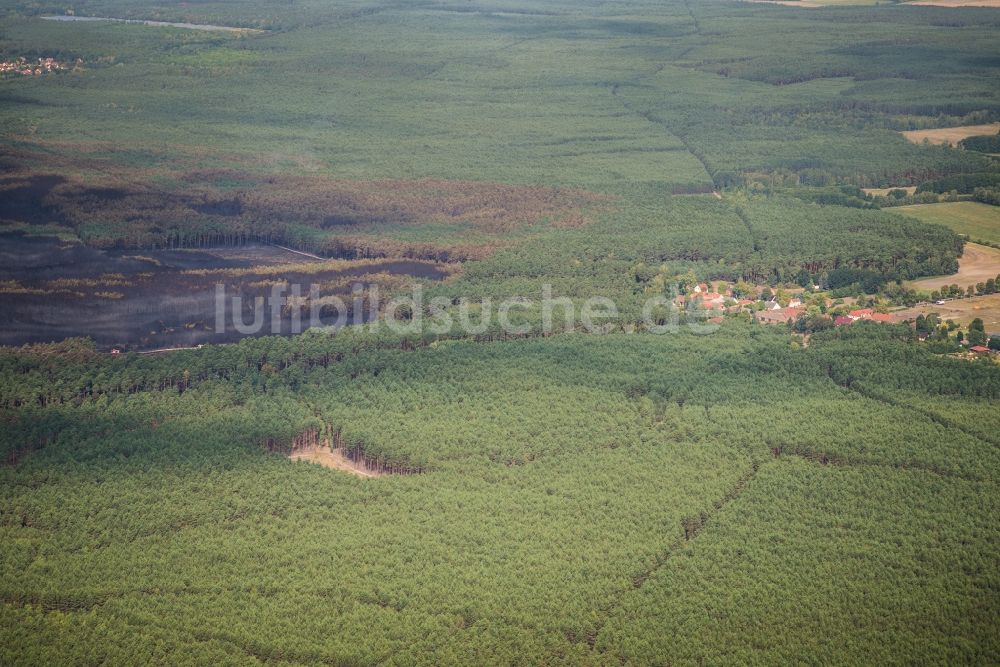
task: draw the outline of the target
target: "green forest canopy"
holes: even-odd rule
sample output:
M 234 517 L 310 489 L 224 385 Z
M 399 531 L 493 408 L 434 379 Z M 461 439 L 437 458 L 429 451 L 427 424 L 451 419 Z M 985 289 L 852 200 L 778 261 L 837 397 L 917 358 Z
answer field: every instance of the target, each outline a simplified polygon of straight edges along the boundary
M 830 643 L 844 662 L 863 661 L 872 653 L 944 661 L 989 661 L 998 654 L 995 636 L 997 413 L 1000 371 L 991 364 L 937 358 L 911 343 L 909 329 L 872 326 L 815 337 L 808 349 L 794 348 L 785 331 L 731 325 L 713 336 L 570 336 L 493 343 L 453 342 L 410 351 L 369 348 L 321 335 L 262 339 L 175 355 L 109 361 L 67 348 L 65 361 L 10 352 L 4 362 L 4 403 L 22 399 L 22 408 L 5 410 L 4 444 L 19 462 L 2 470 L 5 663 L 16 655 L 36 661 L 218 660 L 224 655 L 312 662 L 460 663 L 468 660 L 603 664 L 609 660 L 692 662 L 752 646 L 777 660 L 808 656 Z M 261 446 L 327 424 L 374 455 L 421 465 L 423 474 L 363 480 L 308 464 L 291 464 Z M 823 645 L 812 640 L 815 618 L 787 606 L 790 600 L 825 613 Z M 74 386 L 89 377 L 124 390 L 88 396 Z M 734 596 L 745 603 L 711 622 L 696 620 Z M 30 399 L 40 386 L 65 388 L 42 407 Z M 198 366 L 225 374 L 199 380 Z M 857 624 L 879 626 L 876 634 L 857 633 Z M 808 585 L 819 569 L 823 586 Z
M 563 335 L 511 339 L 491 329 L 475 339 L 352 331 L 254 340 L 160 356 L 102 355 L 83 340 L 0 352 L 0 663 L 422 664 L 681 664 L 809 661 L 971 663 L 1000 662 L 998 498 L 1000 370 L 993 362 L 933 356 L 907 328 L 860 324 L 799 339 L 786 330 L 731 320 L 713 335 Z M 0 9 L 0 55 L 84 61 L 74 73 L 0 81 L 3 224 L 58 233 L 95 246 L 134 248 L 276 242 L 339 256 L 415 256 L 465 261 L 462 275 L 430 292 L 472 298 L 535 294 L 545 281 L 568 296 L 611 295 L 629 318 L 666 277 L 787 282 L 800 274 L 839 271 L 882 281 L 953 272 L 963 242 L 952 231 L 885 212 L 803 202 L 786 189 L 968 183 L 997 174 L 991 159 L 977 151 L 910 144 L 897 131 L 995 121 L 1000 113 L 995 10 L 886 6 L 806 10 L 736 2 L 419 2 L 165 3 L 106 0 L 53 4 L 44 0 Z M 298 436 L 318 431 L 415 474 L 362 479 L 282 457 Z M 106 23 L 55 23 L 38 18 L 68 8 L 82 14 L 237 25 L 267 32 L 235 35 Z

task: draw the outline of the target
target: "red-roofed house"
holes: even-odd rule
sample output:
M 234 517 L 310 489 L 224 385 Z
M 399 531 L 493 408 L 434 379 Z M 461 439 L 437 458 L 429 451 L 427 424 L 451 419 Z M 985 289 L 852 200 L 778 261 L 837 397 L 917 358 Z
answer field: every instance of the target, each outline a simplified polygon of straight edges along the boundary
M 791 319 L 795 319 L 804 313 L 804 309 L 792 307 L 788 307 L 781 310 Z
M 990 352 L 989 348 L 981 345 L 977 345 L 970 348 L 969 347 L 970 351 L 976 354 L 986 354 Z
M 862 309 L 850 311 L 848 315 L 852 320 L 865 319 L 870 319 L 873 314 L 873 310 L 869 308 L 865 308 L 867 309 Z
M 890 323 L 890 324 L 895 322 L 895 318 L 892 314 L 882 313 L 873 313 L 870 318 L 873 321 L 884 323 Z
M 725 301 L 725 297 L 720 294 L 716 293 L 706 293 L 702 295 L 703 302 L 706 304 L 717 304 L 721 305 Z
M 853 324 L 855 320 L 849 317 L 841 315 L 836 317 L 834 321 L 834 326 L 840 326 L 849 325 Z

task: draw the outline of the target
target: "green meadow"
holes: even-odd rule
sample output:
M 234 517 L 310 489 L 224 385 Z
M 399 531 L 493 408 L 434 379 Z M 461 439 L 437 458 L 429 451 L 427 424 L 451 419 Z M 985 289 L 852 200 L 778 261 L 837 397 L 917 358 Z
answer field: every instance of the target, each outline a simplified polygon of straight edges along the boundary
M 927 223 L 944 225 L 958 233 L 974 239 L 1000 244 L 1000 208 L 977 202 L 946 202 L 942 203 L 898 207 L 894 210 Z

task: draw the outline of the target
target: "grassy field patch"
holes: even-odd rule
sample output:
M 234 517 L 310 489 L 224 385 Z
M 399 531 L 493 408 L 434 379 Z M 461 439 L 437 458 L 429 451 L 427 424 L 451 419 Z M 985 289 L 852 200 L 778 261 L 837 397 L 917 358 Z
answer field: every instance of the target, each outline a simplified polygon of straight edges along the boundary
M 902 213 L 928 223 L 945 225 L 954 231 L 975 240 L 981 240 L 992 243 L 1000 243 L 1000 207 L 993 206 L 977 202 L 946 202 L 942 203 L 916 205 L 893 208 L 892 211 Z

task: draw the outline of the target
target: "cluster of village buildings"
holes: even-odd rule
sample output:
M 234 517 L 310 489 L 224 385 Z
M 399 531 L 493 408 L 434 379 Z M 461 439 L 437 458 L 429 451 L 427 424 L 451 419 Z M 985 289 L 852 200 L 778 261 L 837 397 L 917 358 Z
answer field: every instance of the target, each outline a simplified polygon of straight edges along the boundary
M 795 321 L 806 312 L 801 296 L 797 294 L 781 298 L 777 295 L 764 299 L 759 291 L 756 298 L 736 298 L 731 287 L 721 288 L 717 292 L 708 284 L 702 283 L 694 286 L 689 293 L 677 296 L 675 300 L 679 306 L 684 307 L 692 304 L 718 316 L 712 319 L 721 318 L 723 314 L 737 312 L 750 312 L 758 322 L 768 324 L 783 324 Z M 884 323 L 895 323 L 902 321 L 892 314 L 875 312 L 871 307 L 849 311 L 846 315 L 836 316 L 833 323 L 837 326 L 846 326 L 862 320 Z M 827 308 L 834 306 L 832 299 L 826 299 Z
M 715 289 L 710 285 L 702 283 L 696 285 L 686 293 L 675 297 L 675 303 L 681 308 L 694 308 L 708 311 L 708 322 L 721 323 L 725 314 L 745 312 L 751 314 L 757 322 L 765 324 L 787 324 L 796 322 L 799 317 L 807 313 L 801 293 L 776 295 L 770 295 L 761 288 L 756 288 L 755 298 L 745 298 L 749 295 L 737 295 L 731 286 L 720 285 Z M 872 308 L 860 308 L 832 316 L 834 326 L 839 327 L 847 326 L 863 321 L 891 324 L 907 322 L 901 315 L 878 312 Z M 967 351 L 975 355 L 991 355 L 995 352 L 983 345 L 970 346 Z M 824 297 L 824 304 L 828 310 L 834 307 L 834 300 Z M 921 340 L 929 334 L 921 333 Z
M 38 58 L 36 63 L 31 62 L 23 57 L 18 58 L 10 61 L 0 61 L 0 74 L 5 75 L 12 75 L 33 76 L 48 73 L 66 70 L 70 68 L 53 58 Z

